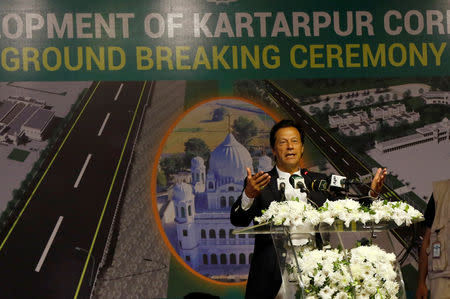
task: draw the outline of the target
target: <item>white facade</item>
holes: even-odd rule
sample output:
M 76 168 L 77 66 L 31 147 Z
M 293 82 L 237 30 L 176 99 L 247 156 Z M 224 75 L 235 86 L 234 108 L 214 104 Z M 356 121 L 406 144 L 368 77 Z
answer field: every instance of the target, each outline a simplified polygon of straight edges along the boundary
M 422 98 L 425 100 L 426 104 L 439 104 L 450 105 L 450 92 L 448 91 L 431 91 L 422 95 Z
M 379 151 L 383 153 L 387 153 L 411 147 L 416 145 L 425 143 L 429 142 L 433 142 L 440 143 L 448 145 L 450 142 L 450 122 L 446 117 L 440 122 L 436 123 L 427 125 L 421 128 L 416 129 L 416 134 L 409 135 L 407 136 L 378 143 L 375 144 L 375 148 Z
M 353 124 L 369 120 L 369 118 L 366 112 L 362 110 L 358 111 L 354 111 L 350 113 L 345 113 L 341 115 L 339 115 L 329 116 L 329 123 L 331 128 L 335 128 L 340 126 Z
M 404 104 L 395 104 L 391 105 L 388 105 L 380 107 L 373 108 L 369 109 L 373 119 L 386 119 L 393 116 L 398 116 L 402 114 L 406 113 L 406 108 Z
M 349 136 L 357 136 L 361 135 L 365 133 L 375 132 L 378 128 L 379 126 L 379 122 L 377 121 L 372 120 L 368 120 L 366 121 L 353 123 L 347 125 L 339 126 L 339 131 L 343 134 Z
M 333 116 L 329 116 L 329 123 L 331 128 L 338 127 L 341 134 L 349 136 L 358 136 L 366 133 L 375 132 L 379 127 L 379 119 L 382 119 L 384 123 L 392 127 L 404 122 L 411 124 L 420 119 L 420 114 L 416 112 L 406 112 L 406 108 L 404 104 L 394 104 L 375 108 L 371 108 L 371 118 L 368 117 L 366 111 L 359 111 L 351 113 L 346 113 L 341 116 L 337 115 Z

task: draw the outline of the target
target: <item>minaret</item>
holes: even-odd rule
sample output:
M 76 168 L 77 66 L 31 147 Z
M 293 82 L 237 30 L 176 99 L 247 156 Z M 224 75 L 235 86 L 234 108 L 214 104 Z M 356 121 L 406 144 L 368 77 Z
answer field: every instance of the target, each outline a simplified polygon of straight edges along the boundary
M 198 157 L 194 157 L 191 161 L 191 166 L 192 184 L 194 188 L 194 193 L 200 193 L 205 191 L 206 173 L 206 167 L 205 167 L 203 158 L 196 156 Z
M 188 264 L 193 265 L 198 263 L 198 255 L 196 252 L 198 247 L 199 237 L 197 233 L 195 221 L 195 211 L 194 196 L 191 185 L 185 183 L 181 183 L 175 185 L 172 191 L 172 200 L 173 198 L 176 213 L 175 222 L 177 230 L 178 242 L 178 246 L 180 254 Z

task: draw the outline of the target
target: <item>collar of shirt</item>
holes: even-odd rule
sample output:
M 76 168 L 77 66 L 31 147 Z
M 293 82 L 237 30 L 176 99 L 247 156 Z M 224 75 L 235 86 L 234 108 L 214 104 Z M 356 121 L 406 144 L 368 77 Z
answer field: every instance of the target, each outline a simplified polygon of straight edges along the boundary
M 285 172 L 281 170 L 277 167 L 276 168 L 279 178 L 283 178 L 287 180 L 288 182 L 291 175 L 290 173 Z M 300 175 L 301 177 L 300 168 L 299 170 L 293 173 L 294 174 Z

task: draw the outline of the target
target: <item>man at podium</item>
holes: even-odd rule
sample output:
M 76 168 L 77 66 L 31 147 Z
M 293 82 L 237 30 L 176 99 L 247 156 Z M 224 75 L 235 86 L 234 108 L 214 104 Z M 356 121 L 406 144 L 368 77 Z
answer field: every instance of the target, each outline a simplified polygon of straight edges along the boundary
M 267 209 L 272 201 L 280 201 L 284 200 L 284 194 L 278 188 L 277 179 L 282 179 L 287 183 L 292 175 L 302 176 L 306 187 L 310 186 L 313 181 L 326 180 L 326 175 L 310 172 L 301 168 L 300 164 L 304 148 L 304 133 L 300 125 L 291 120 L 283 120 L 274 125 L 270 133 L 270 143 L 275 161 L 275 167 L 267 173 L 260 172 L 253 174 L 247 168 L 247 176 L 244 183 L 244 190 L 232 207 L 230 217 L 231 223 L 236 226 L 244 227 L 249 225 L 256 216 L 261 216 L 262 210 Z M 275 298 L 281 286 L 282 279 L 275 249 L 270 235 L 256 235 L 253 256 L 250 267 L 246 289 L 245 298 Z M 381 190 L 386 174 L 386 169 L 378 169 L 371 186 L 371 195 L 376 197 Z M 328 194 L 322 191 L 309 190 L 308 196 L 313 205 L 321 206 L 327 198 Z

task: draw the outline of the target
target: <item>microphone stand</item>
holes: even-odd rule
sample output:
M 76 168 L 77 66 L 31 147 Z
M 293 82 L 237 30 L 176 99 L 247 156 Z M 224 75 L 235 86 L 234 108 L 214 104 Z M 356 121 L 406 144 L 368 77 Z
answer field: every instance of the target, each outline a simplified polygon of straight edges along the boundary
M 279 188 L 281 192 L 281 201 L 286 201 L 285 188 L 285 184 L 286 183 L 282 182 L 279 184 Z
M 298 182 L 297 185 L 298 189 L 300 189 L 300 191 L 306 193 L 307 195 L 306 197 L 308 202 L 310 203 L 318 209 L 319 208 L 317 204 L 311 200 L 310 196 L 310 192 L 305 186 L 302 182 Z

